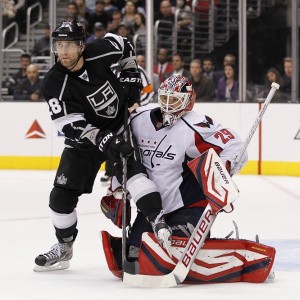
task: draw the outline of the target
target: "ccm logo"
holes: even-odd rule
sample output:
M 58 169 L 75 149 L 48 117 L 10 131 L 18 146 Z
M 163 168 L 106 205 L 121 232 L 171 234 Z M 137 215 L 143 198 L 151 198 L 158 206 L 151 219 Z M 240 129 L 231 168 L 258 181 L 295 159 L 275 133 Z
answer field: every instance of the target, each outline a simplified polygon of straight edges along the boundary
M 201 222 L 196 231 L 195 236 L 192 240 L 182 260 L 182 262 L 186 268 L 190 263 L 194 262 L 194 257 L 193 257 L 198 246 L 203 240 L 206 237 L 208 225 L 212 222 L 210 218 L 213 214 L 212 210 L 208 210 L 205 215 L 203 220 Z
M 108 134 L 102 138 L 101 143 L 99 145 L 99 150 L 103 152 L 103 148 L 105 144 L 109 139 L 113 137 L 113 135 L 114 134 L 110 133 Z

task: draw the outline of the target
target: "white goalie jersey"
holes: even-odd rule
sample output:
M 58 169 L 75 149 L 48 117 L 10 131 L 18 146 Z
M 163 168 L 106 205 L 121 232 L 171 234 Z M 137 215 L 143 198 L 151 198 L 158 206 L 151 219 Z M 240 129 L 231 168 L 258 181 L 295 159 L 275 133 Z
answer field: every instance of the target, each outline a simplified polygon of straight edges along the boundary
M 141 107 L 137 109 L 136 113 L 131 115 L 131 125 L 133 133 L 136 138 L 141 154 L 143 162 L 147 170 L 149 177 L 157 186 L 163 201 L 163 207 L 165 213 L 169 213 L 181 207 L 191 205 L 199 201 L 205 200 L 204 194 L 194 176 L 187 165 L 188 162 L 202 154 L 210 148 L 214 148 L 216 152 L 221 158 L 228 170 L 233 166 L 235 159 L 241 148 L 243 143 L 237 133 L 230 129 L 224 127 L 218 122 L 205 115 L 193 111 L 185 113 L 174 125 L 167 127 L 163 127 L 161 121 L 162 116 L 159 108 L 150 109 L 146 107 Z M 247 160 L 247 153 L 245 153 L 240 169 L 244 166 Z

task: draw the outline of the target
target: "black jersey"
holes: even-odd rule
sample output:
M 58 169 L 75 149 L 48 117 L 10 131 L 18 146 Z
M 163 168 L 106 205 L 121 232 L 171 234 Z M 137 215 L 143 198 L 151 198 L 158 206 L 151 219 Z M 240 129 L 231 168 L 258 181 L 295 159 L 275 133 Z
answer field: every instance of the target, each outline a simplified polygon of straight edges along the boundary
M 102 131 L 108 128 L 116 132 L 123 125 L 124 111 L 124 105 L 127 98 L 124 94 L 122 85 L 113 73 L 110 68 L 112 64 L 119 63 L 121 67 L 128 64 L 132 67 L 136 67 L 135 56 L 133 48 L 126 38 L 111 34 L 107 34 L 105 38 L 96 40 L 87 46 L 83 53 L 84 61 L 84 65 L 79 71 L 71 72 L 62 66 L 59 62 L 54 65 L 45 76 L 42 85 L 42 91 L 45 99 L 49 106 L 51 117 L 59 131 L 64 132 L 66 137 L 66 144 L 75 146 L 84 142 L 79 138 L 86 127 L 97 127 Z

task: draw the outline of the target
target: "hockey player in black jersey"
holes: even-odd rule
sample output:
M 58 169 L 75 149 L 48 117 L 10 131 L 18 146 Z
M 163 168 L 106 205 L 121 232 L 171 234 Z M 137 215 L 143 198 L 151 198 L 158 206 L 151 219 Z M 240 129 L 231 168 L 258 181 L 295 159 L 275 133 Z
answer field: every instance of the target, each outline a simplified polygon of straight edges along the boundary
M 139 208 L 151 225 L 160 243 L 166 247 L 170 246 L 171 231 L 161 216 L 162 205 L 160 195 L 155 184 L 148 179 L 145 167 L 141 164 L 140 155 L 134 137 L 130 134 L 130 140 L 127 144 L 122 137 L 125 109 L 129 108 L 139 101 L 141 80 L 136 64 L 134 50 L 130 42 L 125 38 L 112 34 L 107 34 L 103 39 L 99 39 L 86 46 L 85 41 L 85 32 L 82 26 L 74 21 L 62 21 L 52 33 L 52 49 L 56 58 L 56 63 L 45 76 L 42 85 L 43 95 L 48 104 L 51 117 L 58 130 L 65 134 L 65 145 L 54 182 L 54 186 L 50 194 L 49 205 L 58 242 L 47 252 L 36 257 L 34 271 L 43 271 L 68 268 L 73 251 L 73 244 L 78 233 L 76 207 L 80 196 L 85 193 L 91 193 L 100 164 L 109 159 L 114 165 L 114 172 L 121 183 L 122 181 L 122 166 L 120 155 L 128 156 L 127 188 Z M 110 68 L 114 63 L 120 63 L 121 73 L 119 79 L 114 75 Z

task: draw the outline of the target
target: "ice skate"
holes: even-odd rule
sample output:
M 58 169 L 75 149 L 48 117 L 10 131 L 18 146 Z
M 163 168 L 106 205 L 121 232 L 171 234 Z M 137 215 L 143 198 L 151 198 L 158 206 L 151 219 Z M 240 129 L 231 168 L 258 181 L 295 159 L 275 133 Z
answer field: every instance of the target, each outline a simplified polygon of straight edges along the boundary
M 152 226 L 154 234 L 158 241 L 161 246 L 167 250 L 169 256 L 172 257 L 171 250 L 172 232 L 171 228 L 167 225 L 163 217 L 162 218 L 163 212 L 162 210 L 159 215 L 152 221 L 150 222 Z
M 35 258 L 35 264 L 34 271 L 37 272 L 53 271 L 57 270 L 61 270 L 69 268 L 70 263 L 69 262 L 73 255 L 73 242 L 69 243 L 58 243 L 52 246 L 50 250 L 50 251 L 40 255 Z

